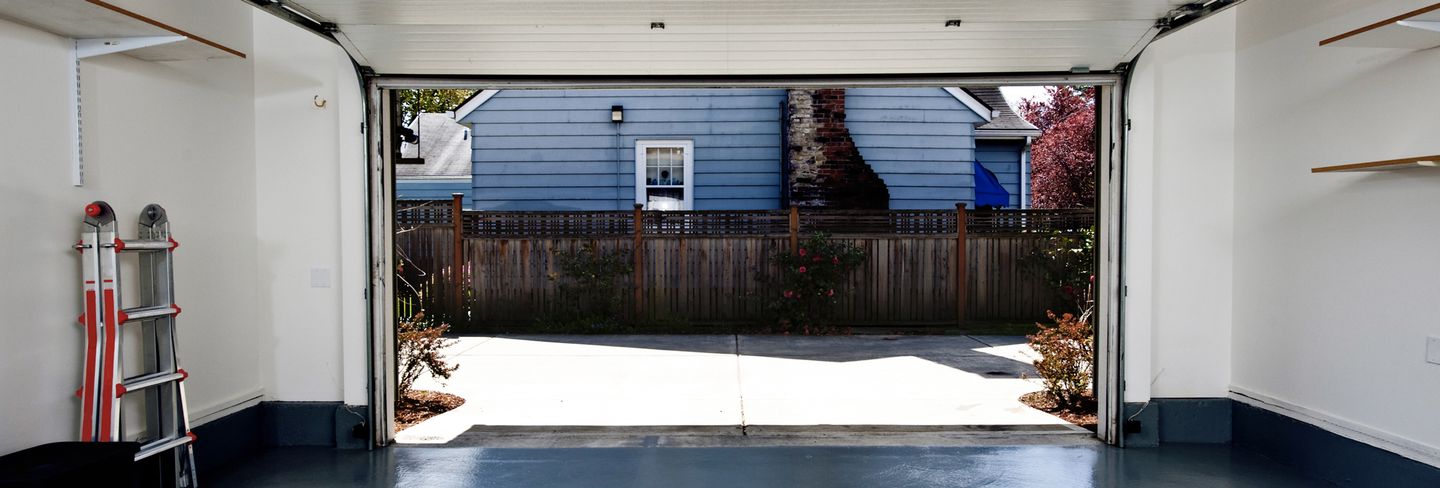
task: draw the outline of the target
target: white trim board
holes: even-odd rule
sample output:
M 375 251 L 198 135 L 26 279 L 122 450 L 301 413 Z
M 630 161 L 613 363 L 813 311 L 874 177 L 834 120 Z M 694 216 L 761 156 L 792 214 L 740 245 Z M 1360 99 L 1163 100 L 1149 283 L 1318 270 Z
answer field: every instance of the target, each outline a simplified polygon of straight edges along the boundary
M 462 120 L 476 109 L 485 103 L 499 92 L 499 90 L 483 90 L 471 98 L 455 110 L 454 119 L 457 123 Z
M 1230 399 L 1294 419 L 1317 427 L 1342 437 L 1375 447 L 1434 467 L 1440 467 L 1440 450 L 1402 436 L 1365 426 L 1358 423 L 1272 397 L 1240 387 L 1231 385 Z
M 197 415 L 191 419 L 191 427 L 194 428 L 225 417 L 260 403 L 264 396 L 262 390 L 256 390 L 221 402 L 221 406 L 205 409 L 207 412 Z
M 996 110 L 990 107 L 970 94 L 970 93 L 962 88 L 952 87 L 945 87 L 944 90 L 985 120 L 986 122 L 990 122 L 998 115 Z

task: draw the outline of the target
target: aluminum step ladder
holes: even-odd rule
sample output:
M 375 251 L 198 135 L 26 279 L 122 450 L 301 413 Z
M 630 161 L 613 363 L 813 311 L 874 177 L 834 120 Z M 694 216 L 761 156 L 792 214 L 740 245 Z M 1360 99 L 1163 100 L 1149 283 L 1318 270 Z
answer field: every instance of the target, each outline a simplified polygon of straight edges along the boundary
M 82 402 L 80 441 L 111 442 L 124 440 L 120 399 L 128 394 L 144 391 L 145 428 L 136 462 L 159 455 L 159 478 L 167 487 L 196 488 L 197 482 L 193 451 L 194 435 L 190 431 L 183 384 L 188 375 L 178 362 L 175 318 L 182 310 L 174 303 L 172 254 L 179 245 L 171 236 L 165 209 L 153 203 L 144 208 L 139 217 L 139 238 L 130 241 L 118 238 L 114 211 L 104 201 L 97 201 L 85 206 L 84 230 L 76 248 L 82 255 L 84 311 L 80 318 L 86 340 L 81 389 L 77 393 Z M 141 327 L 144 373 L 126 378 L 121 356 L 122 326 Z M 138 253 L 138 298 L 145 306 L 122 308 L 119 254 Z

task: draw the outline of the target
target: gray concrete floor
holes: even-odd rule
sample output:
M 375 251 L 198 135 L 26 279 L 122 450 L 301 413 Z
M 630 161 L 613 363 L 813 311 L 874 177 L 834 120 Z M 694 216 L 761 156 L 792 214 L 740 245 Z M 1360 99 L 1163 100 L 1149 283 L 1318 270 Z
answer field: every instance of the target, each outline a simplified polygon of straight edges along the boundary
M 214 473 L 201 473 L 201 482 L 210 487 L 437 487 L 885 487 L 1188 487 L 1277 488 L 1331 486 L 1244 450 L 1223 445 L 1205 446 L 1172 445 L 1149 449 L 1119 449 L 1094 445 L 1080 446 L 892 447 L 833 447 L 529 449 L 398 447 L 370 452 L 312 448 L 280 448 L 264 452 L 249 460 Z
M 625 336 L 463 336 L 443 352 L 451 363 L 461 366 L 449 380 L 421 378 L 415 388 L 456 394 L 467 400 L 464 405 L 397 434 L 400 443 L 440 444 L 458 441 L 479 426 L 731 426 L 838 425 L 1038 425 L 1067 426 L 1062 420 L 1019 403 L 1018 397 L 1041 387 L 1030 363 L 1036 356 L 1021 337 L 985 336 L 833 336 L 825 337 L 715 335 Z M 498 447 L 557 447 L 504 444 Z

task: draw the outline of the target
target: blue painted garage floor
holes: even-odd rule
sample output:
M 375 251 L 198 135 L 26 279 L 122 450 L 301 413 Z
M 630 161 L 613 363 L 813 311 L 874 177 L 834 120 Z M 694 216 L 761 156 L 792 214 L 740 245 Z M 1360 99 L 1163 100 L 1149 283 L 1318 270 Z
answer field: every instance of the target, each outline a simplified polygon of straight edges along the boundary
M 1254 453 L 1224 445 L 1169 445 L 1160 448 L 1120 449 L 1098 446 L 868 447 L 635 448 L 585 449 L 526 449 L 399 447 L 370 452 L 337 450 L 326 448 L 276 448 L 221 471 L 201 474 L 202 483 L 210 487 L 672 487 L 1046 487 L 1258 487 L 1273 488 L 1330 486 L 1325 482 L 1303 476 Z

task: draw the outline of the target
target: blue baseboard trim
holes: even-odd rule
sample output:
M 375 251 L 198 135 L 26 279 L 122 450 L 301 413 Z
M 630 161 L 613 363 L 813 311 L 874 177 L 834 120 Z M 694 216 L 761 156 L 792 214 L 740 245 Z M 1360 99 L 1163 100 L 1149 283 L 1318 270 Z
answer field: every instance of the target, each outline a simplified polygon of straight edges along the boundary
M 196 435 L 194 450 L 197 470 L 202 473 L 209 472 L 247 458 L 261 450 L 264 446 L 259 426 L 261 425 L 261 405 L 256 404 L 192 428 L 192 432 Z
M 1311 424 L 1277 413 L 1240 402 L 1232 401 L 1233 444 L 1253 450 L 1275 461 L 1293 466 L 1312 475 L 1341 486 L 1402 488 L 1407 487 L 1440 487 L 1440 469 L 1361 442 L 1344 437 Z
M 1155 447 L 1165 443 L 1190 443 L 1223 444 L 1231 441 L 1231 400 L 1227 398 L 1155 398 L 1149 402 L 1125 403 L 1125 418 L 1132 427 L 1125 432 L 1125 446 L 1130 447 Z
M 335 411 L 341 406 L 341 402 L 262 402 L 262 430 L 265 446 L 333 446 L 335 441 Z
M 335 402 L 262 402 L 193 428 L 196 435 L 195 452 L 197 469 L 203 472 L 217 469 L 246 458 L 267 447 L 292 446 L 313 446 L 364 449 L 368 447 L 368 432 L 365 427 L 368 420 L 368 408 Z
M 1188 443 L 1221 444 L 1231 443 L 1232 437 L 1232 419 L 1231 400 L 1227 398 L 1168 398 L 1159 400 L 1159 434 L 1161 443 Z

